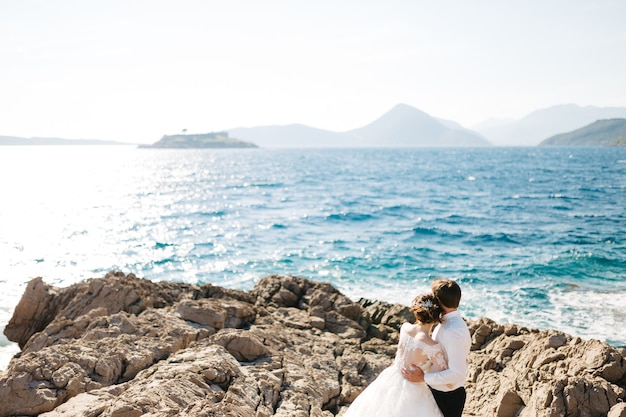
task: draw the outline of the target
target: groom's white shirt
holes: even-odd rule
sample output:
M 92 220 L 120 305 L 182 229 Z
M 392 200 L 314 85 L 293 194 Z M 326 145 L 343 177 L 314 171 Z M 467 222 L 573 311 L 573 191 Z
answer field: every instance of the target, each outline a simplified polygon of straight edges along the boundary
M 463 386 L 465 381 L 468 364 L 467 359 L 471 346 L 471 337 L 468 328 L 461 316 L 459 311 L 455 310 L 444 315 L 441 324 L 436 327 L 433 333 L 433 339 L 441 345 L 446 355 L 448 369 L 438 372 L 424 374 L 424 381 L 431 387 L 436 390 L 443 391 L 451 391 Z

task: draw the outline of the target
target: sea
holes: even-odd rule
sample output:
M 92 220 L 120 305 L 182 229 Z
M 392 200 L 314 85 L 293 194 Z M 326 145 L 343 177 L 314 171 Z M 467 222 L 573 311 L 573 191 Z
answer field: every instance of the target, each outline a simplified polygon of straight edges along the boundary
M 30 279 L 41 276 L 50 285 L 63 287 L 117 270 L 151 280 L 215 285 L 250 291 L 261 278 L 269 274 L 294 275 L 331 284 L 355 301 L 365 298 L 409 305 L 415 295 L 429 290 L 432 279 L 445 276 L 457 280 L 462 288 L 461 314 L 470 319 L 487 317 L 500 323 L 514 323 L 536 329 L 555 329 L 585 339 L 599 339 L 619 348 L 626 344 L 626 148 L 554 147 L 424 148 L 408 149 L 251 149 L 189 150 L 141 149 L 134 146 L 3 146 L 0 151 L 0 330 L 4 328 Z M 19 347 L 0 335 L 0 369 L 4 369 Z

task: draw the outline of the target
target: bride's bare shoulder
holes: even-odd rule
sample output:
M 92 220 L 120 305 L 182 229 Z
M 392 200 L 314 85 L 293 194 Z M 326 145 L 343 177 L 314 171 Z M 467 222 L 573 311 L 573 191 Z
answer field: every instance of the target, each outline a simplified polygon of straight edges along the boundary
M 415 326 L 416 325 L 410 322 L 407 321 L 402 323 L 401 328 L 405 328 L 406 329 L 410 328 L 414 328 Z
M 436 345 L 437 343 L 430 336 L 430 335 L 424 332 L 422 327 L 418 325 L 406 322 L 402 324 L 400 331 L 401 334 L 404 334 L 415 341 L 428 345 Z
M 400 332 L 409 335 L 410 337 L 414 337 L 417 335 L 418 331 L 418 326 L 415 325 L 408 322 L 406 322 L 401 325 Z

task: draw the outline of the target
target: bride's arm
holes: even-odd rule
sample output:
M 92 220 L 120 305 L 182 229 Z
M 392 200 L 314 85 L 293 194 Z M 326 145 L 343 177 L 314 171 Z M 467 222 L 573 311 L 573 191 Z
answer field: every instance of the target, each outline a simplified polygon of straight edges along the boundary
M 411 353 L 411 358 L 407 361 L 407 365 L 401 371 L 403 376 L 408 380 L 412 382 L 424 382 L 424 372 L 434 372 L 436 373 L 447 368 L 447 366 L 443 352 L 438 352 L 430 357 L 423 349 L 417 349 Z
M 444 355 L 442 351 L 440 351 L 436 353 L 431 357 L 432 365 L 430 369 L 430 372 L 439 372 L 444 370 L 448 368 L 448 366 Z
M 407 357 L 406 364 L 407 368 L 419 368 L 423 370 L 423 371 L 427 371 L 431 368 L 432 364 L 431 359 L 423 349 L 419 348 L 411 351 Z
M 405 347 L 403 343 L 401 343 L 402 337 L 402 335 L 406 332 L 409 325 L 408 323 L 403 323 L 400 328 L 400 329 L 398 337 L 398 344 L 394 361 L 395 363 L 395 359 L 404 356 Z

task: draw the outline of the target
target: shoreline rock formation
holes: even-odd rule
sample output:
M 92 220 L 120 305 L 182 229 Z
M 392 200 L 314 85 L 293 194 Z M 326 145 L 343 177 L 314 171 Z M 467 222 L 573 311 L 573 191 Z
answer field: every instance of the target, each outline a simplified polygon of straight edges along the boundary
M 352 301 L 329 284 L 291 276 L 266 276 L 249 293 L 215 286 L 165 282 L 157 283 L 121 273 L 109 273 L 105 278 L 93 278 L 66 288 L 54 288 L 38 277 L 29 283 L 4 333 L 20 345 L 21 351 L 0 376 L 0 416 L 153 416 L 322 417 L 341 416 L 347 405 L 393 360 L 400 324 L 414 319 L 406 306 L 369 300 Z M 595 340 L 583 340 L 555 331 L 540 331 L 513 325 L 500 325 L 486 318 L 468 322 L 473 340 L 467 384 L 468 400 L 464 416 L 532 417 L 583 416 L 626 417 L 626 351 Z

